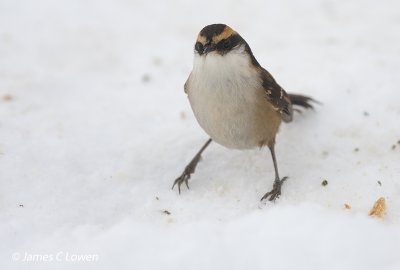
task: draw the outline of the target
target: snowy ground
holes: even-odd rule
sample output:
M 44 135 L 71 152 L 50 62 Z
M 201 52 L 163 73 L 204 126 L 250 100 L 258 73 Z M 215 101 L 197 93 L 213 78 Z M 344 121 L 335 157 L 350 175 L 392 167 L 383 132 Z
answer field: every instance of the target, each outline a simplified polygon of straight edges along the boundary
M 400 17 L 398 1 L 255 1 L 135 1 L 131 0 L 107 1 L 24 1 L 0 0 L 0 269 L 177 269 L 400 269 L 400 122 Z M 260 63 L 269 70 L 287 91 L 310 95 L 323 102 L 323 106 L 297 116 L 293 124 L 282 126 L 276 148 L 281 174 L 291 177 L 284 186 L 282 197 L 275 203 L 260 203 L 259 199 L 273 185 L 273 166 L 267 149 L 242 152 L 228 150 L 214 144 L 207 149 L 188 190 L 184 188 L 181 196 L 170 189 L 173 181 L 207 138 L 196 122 L 183 91 L 183 85 L 191 69 L 193 45 L 198 32 L 204 25 L 217 22 L 228 23 L 248 41 Z M 379 197 L 386 197 L 387 215 L 382 219 L 369 218 L 368 211 Z M 73 255 L 95 255 L 92 262 L 73 262 Z M 37 256 L 34 262 L 23 262 L 25 255 Z M 329 183 L 325 187 L 320 184 L 326 179 Z M 344 209 L 345 202 L 352 208 Z

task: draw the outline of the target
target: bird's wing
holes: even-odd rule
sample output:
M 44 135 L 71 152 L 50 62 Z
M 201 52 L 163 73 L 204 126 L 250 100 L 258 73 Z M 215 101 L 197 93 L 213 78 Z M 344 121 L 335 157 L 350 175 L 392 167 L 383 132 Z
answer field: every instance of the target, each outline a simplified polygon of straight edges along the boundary
M 186 81 L 184 85 L 184 91 L 187 95 L 188 94 L 189 82 L 190 79 L 192 75 L 192 73 L 189 74 L 191 75 L 189 75 L 187 80 Z
M 275 110 L 279 112 L 283 121 L 288 122 L 292 121 L 293 116 L 293 112 L 291 100 L 290 100 L 289 96 L 281 86 L 279 86 L 270 73 L 264 69 L 262 69 L 262 77 L 263 87 L 265 91 L 268 100 L 275 109 Z
M 184 91 L 187 95 L 188 91 L 188 84 L 189 78 L 188 78 L 184 85 Z

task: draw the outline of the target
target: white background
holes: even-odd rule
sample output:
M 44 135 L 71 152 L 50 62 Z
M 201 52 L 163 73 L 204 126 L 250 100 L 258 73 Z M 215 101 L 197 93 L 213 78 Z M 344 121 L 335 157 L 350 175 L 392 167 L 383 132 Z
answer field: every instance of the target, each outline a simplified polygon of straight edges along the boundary
M 101 1 L 24 1 L 0 0 L 0 269 L 338 269 L 400 269 L 400 143 L 400 35 L 399 1 L 218 1 L 135 1 L 131 0 Z M 246 38 L 258 60 L 288 92 L 307 94 L 323 102 L 323 106 L 296 116 L 293 123 L 281 126 L 276 148 L 281 176 L 290 176 L 277 203 L 260 203 L 259 198 L 272 187 L 274 176 L 271 158 L 267 149 L 239 152 L 213 144 L 209 147 L 190 182 L 191 190 L 184 188 L 181 196 L 171 189 L 172 183 L 207 138 L 195 120 L 182 87 L 191 69 L 193 48 L 197 34 L 205 25 L 220 22 L 228 24 Z M 14 262 L 11 257 L 14 252 L 36 254 L 74 253 L 99 255 L 98 262 Z M 382 220 L 369 218 L 369 210 L 379 197 L 386 197 L 388 215 Z M 328 180 L 328 186 L 320 185 L 324 179 Z M 352 207 L 344 210 L 345 202 Z

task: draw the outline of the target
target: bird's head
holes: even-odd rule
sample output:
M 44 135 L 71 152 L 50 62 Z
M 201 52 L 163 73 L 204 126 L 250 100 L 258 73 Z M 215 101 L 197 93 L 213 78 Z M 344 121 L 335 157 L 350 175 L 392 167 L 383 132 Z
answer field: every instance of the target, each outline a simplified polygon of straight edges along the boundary
M 241 45 L 245 45 L 245 42 L 241 36 L 236 32 L 228 26 L 224 24 L 212 24 L 203 28 L 200 32 L 197 38 L 194 49 L 196 54 L 202 56 L 206 56 L 209 54 L 215 54 L 224 55 L 229 53 L 232 51 L 239 49 Z

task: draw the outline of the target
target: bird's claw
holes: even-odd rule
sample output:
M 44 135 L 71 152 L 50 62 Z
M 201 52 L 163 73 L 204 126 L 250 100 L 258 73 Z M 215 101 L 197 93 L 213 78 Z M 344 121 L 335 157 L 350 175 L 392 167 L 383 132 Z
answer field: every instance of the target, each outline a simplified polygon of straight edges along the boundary
M 275 201 L 281 194 L 281 190 L 282 184 L 289 178 L 287 177 L 283 177 L 281 180 L 277 179 L 275 181 L 273 187 L 273 189 L 265 194 L 261 199 L 262 202 L 264 199 L 268 199 L 269 201 Z M 269 196 L 269 199 L 268 198 Z
M 190 179 L 191 174 L 187 172 L 187 170 L 185 169 L 181 176 L 178 177 L 174 182 L 174 183 L 172 187 L 173 190 L 175 186 L 177 183 L 178 187 L 179 195 L 181 192 L 181 186 L 184 182 L 189 190 L 188 180 Z
M 172 189 L 174 189 L 175 185 L 178 185 L 178 189 L 179 195 L 181 192 L 181 187 L 182 183 L 185 183 L 186 186 L 189 190 L 189 187 L 188 182 L 191 176 L 191 174 L 195 172 L 195 169 L 197 164 L 200 159 L 200 155 L 199 157 L 195 157 L 191 162 L 191 163 L 186 166 L 183 172 L 174 182 Z

